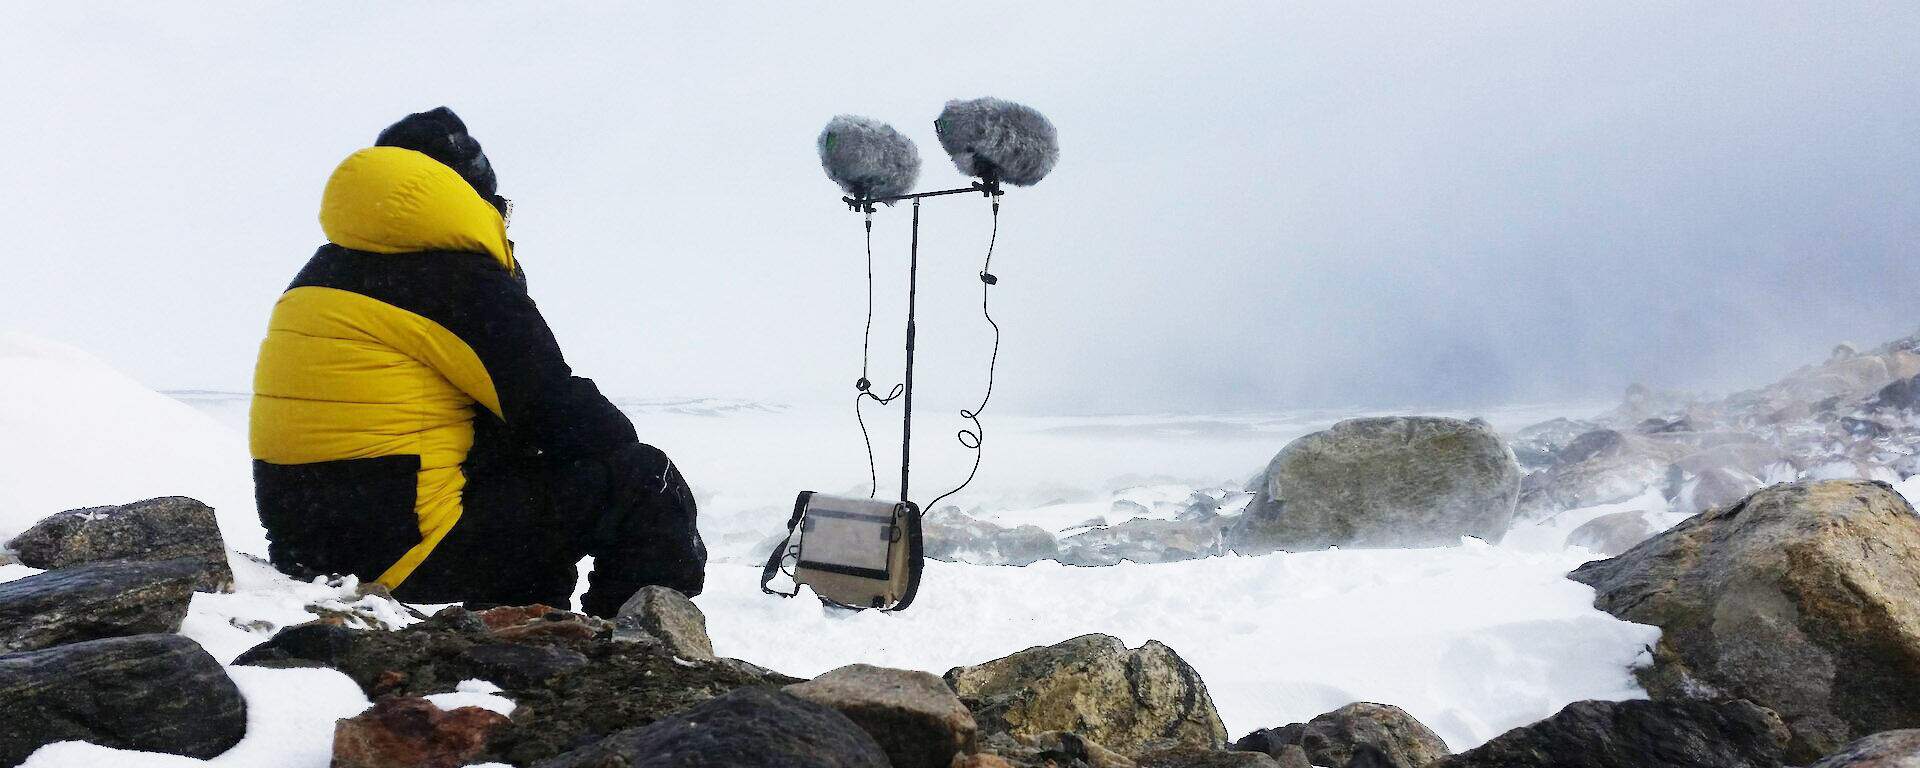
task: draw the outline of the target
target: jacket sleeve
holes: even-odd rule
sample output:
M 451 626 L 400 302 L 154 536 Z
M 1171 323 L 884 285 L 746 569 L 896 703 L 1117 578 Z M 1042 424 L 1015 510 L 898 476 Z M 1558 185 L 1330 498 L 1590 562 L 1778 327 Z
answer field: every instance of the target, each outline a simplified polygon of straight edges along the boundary
M 442 324 L 471 350 L 471 355 L 450 355 L 446 364 L 434 363 L 452 383 L 502 420 L 512 441 L 558 458 L 598 453 L 638 441 L 632 423 L 602 394 L 590 379 L 574 376 L 548 326 L 519 278 L 489 260 L 464 260 L 449 274 L 449 304 Z M 459 358 L 470 361 L 476 356 L 480 365 L 460 364 Z

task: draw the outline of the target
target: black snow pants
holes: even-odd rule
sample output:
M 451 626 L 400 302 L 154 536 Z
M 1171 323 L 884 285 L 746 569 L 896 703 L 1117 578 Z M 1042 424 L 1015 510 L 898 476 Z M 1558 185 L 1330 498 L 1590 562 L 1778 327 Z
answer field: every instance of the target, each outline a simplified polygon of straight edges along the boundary
M 581 609 L 596 616 L 611 617 L 636 590 L 649 585 L 667 586 L 693 597 L 703 589 L 706 549 L 698 531 L 696 505 L 686 481 L 667 455 L 652 446 L 634 443 L 605 454 L 565 460 L 536 456 L 469 472 L 463 498 L 463 516 L 431 554 L 395 591 L 396 597 L 407 601 L 521 605 L 535 603 L 570 609 L 580 559 L 591 554 L 595 561 Z

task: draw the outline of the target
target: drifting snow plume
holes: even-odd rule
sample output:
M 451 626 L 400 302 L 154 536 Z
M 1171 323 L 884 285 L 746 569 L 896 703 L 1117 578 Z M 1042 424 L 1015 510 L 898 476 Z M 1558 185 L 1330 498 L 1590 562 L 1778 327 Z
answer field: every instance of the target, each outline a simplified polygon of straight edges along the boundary
M 1051 171 L 1058 159 L 1057 133 L 1054 127 L 1041 113 L 1025 106 L 990 97 L 966 101 L 949 101 L 934 125 L 942 146 L 963 174 L 1020 186 L 1033 186 Z
M 850 115 L 841 115 L 833 118 L 819 136 L 817 143 L 823 169 L 849 195 L 860 200 L 905 194 L 914 186 L 920 167 L 920 158 L 913 142 L 890 126 L 873 119 Z

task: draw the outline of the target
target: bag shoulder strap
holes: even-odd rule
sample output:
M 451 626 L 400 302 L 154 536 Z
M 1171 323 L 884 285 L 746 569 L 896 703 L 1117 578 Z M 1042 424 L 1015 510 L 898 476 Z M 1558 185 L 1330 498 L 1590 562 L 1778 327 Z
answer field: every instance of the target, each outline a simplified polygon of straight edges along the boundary
M 787 536 L 778 543 L 770 554 L 763 570 L 760 581 L 760 587 L 763 593 L 791 598 L 799 593 L 797 582 L 793 592 L 781 592 L 768 586 L 773 578 L 779 573 L 781 562 L 788 552 L 795 532 L 803 518 L 809 501 L 814 493 L 813 491 L 803 491 L 797 497 L 792 515 L 787 525 Z M 915 536 L 914 547 L 918 547 L 917 522 L 913 527 Z

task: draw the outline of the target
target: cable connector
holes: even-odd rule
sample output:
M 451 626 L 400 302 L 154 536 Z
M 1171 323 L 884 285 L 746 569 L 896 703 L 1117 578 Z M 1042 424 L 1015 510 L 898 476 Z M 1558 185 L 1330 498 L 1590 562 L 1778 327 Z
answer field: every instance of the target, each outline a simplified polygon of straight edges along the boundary
M 997 285 L 997 277 L 990 273 L 984 271 L 979 273 L 980 280 L 987 285 Z

